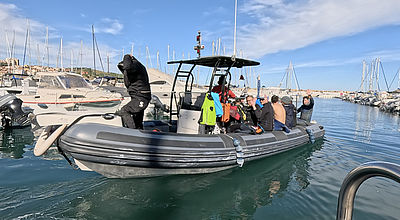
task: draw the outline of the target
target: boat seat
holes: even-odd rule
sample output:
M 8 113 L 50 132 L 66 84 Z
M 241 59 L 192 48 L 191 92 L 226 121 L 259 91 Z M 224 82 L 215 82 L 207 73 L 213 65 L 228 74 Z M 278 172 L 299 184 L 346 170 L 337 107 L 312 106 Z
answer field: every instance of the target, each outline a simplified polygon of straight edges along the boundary
M 144 128 L 144 130 L 152 130 L 157 129 L 163 132 L 169 132 L 169 127 L 168 123 L 166 123 L 162 121 L 157 120 L 154 120 L 150 121 L 145 121 L 143 122 Z
M 181 97 L 181 101 L 182 105 L 181 104 L 181 109 L 192 110 L 197 111 L 201 111 L 201 108 L 204 101 L 205 95 L 207 93 L 201 93 L 200 95 L 196 97 L 196 99 L 194 103 L 192 103 L 192 98 L 191 94 L 187 94 L 183 97 Z

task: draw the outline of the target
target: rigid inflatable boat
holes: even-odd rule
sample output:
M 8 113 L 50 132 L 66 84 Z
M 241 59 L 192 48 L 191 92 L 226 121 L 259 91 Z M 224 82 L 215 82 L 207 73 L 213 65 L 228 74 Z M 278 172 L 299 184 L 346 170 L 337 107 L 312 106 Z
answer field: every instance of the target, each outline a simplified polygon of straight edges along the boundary
M 215 172 L 238 166 L 242 166 L 249 161 L 266 157 L 301 146 L 323 137 L 324 131 L 322 127 L 316 124 L 311 124 L 303 126 L 299 125 L 288 133 L 281 131 L 273 131 L 258 135 L 235 133 L 206 135 L 194 134 L 180 134 L 169 132 L 130 129 L 122 127 L 93 123 L 83 123 L 74 125 L 63 134 L 58 142 L 59 150 L 65 154 L 74 158 L 76 165 L 83 170 L 92 170 L 110 178 L 124 178 L 157 176 L 175 174 L 194 174 Z M 169 125 L 161 123 L 150 125 L 155 122 L 148 122 L 147 128 L 161 128 Z
M 179 64 L 172 88 L 168 121 L 144 121 L 144 130 L 129 129 L 122 126 L 121 118 L 114 114 L 103 114 L 85 115 L 80 117 L 70 124 L 51 129 L 41 136 L 35 147 L 35 155 L 39 155 L 45 152 L 50 145 L 55 142 L 59 151 L 72 166 L 85 170 L 94 171 L 110 178 L 125 178 L 158 176 L 176 174 L 198 174 L 215 172 L 235 167 L 242 167 L 250 161 L 263 158 L 293 149 L 314 141 L 323 137 L 325 131 L 319 124 L 301 121 L 288 133 L 281 131 L 266 132 L 262 134 L 252 134 L 248 132 L 234 133 L 224 133 L 217 129 L 204 130 L 204 126 L 211 125 L 200 125 L 199 119 L 202 113 L 201 109 L 205 94 L 196 95 L 192 90 L 194 76 L 192 72 L 196 65 L 213 67 L 209 88 L 210 92 L 215 76 L 225 76 L 223 88 L 229 89 L 231 78 L 230 69 L 234 67 L 239 68 L 258 65 L 258 62 L 233 57 L 219 56 L 214 56 L 189 60 L 171 61 L 170 64 Z M 176 92 L 175 85 L 178 80 L 185 83 L 184 91 Z M 188 70 L 183 70 L 183 66 L 192 65 Z

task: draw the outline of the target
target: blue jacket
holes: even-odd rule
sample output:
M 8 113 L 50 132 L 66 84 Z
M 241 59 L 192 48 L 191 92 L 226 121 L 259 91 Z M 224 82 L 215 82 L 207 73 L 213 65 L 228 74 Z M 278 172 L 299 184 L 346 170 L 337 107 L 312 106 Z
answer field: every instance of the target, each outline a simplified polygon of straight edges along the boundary
M 211 95 L 214 101 L 215 107 L 216 116 L 218 117 L 222 117 L 223 113 L 222 106 L 220 102 L 219 95 L 218 93 L 211 92 Z

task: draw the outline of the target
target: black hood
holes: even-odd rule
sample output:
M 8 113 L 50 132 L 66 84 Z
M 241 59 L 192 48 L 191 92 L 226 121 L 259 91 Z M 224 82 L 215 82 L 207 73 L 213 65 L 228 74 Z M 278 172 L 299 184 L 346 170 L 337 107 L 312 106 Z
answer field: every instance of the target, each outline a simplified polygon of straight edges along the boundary
M 149 80 L 146 68 L 133 56 L 129 54 L 126 54 L 121 62 L 117 66 L 120 71 L 124 74 L 124 82 L 129 94 L 136 94 L 141 95 L 145 94 L 146 98 L 151 99 L 150 92 L 150 87 Z

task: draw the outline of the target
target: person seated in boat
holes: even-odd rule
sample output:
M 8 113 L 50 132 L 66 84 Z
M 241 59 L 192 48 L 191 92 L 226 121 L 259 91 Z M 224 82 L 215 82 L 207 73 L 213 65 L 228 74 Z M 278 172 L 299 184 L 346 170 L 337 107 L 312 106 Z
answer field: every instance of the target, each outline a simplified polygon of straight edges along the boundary
M 266 96 L 262 97 L 259 99 L 249 95 L 246 99 L 247 102 L 249 106 L 248 108 L 248 112 L 251 118 L 252 122 L 252 124 L 256 129 L 256 133 L 260 133 L 257 130 L 260 129 L 264 131 L 272 131 L 273 129 L 273 115 L 274 115 L 272 106 L 271 105 L 268 101 L 268 97 Z
M 274 112 L 274 130 L 282 130 L 288 133 L 290 132 L 289 128 L 285 125 L 286 117 L 286 112 L 283 106 L 279 101 L 279 97 L 275 95 L 273 96 L 272 96 L 271 100 Z
M 246 120 L 246 116 L 242 103 L 242 99 L 239 97 L 237 97 L 233 103 L 232 103 L 230 111 L 230 121 L 228 129 L 228 133 L 232 133 L 241 128 L 243 124 Z
M 234 106 L 236 106 L 237 110 L 238 115 L 239 113 L 240 119 L 240 123 L 242 123 L 246 122 L 247 118 L 247 116 L 245 112 L 245 106 L 243 104 L 244 97 L 237 97 L 235 100 Z
M 230 117 L 231 122 L 228 128 L 228 133 L 253 133 L 255 132 L 255 128 L 258 124 L 258 120 L 255 111 L 252 106 L 253 101 L 254 97 L 250 95 L 246 97 L 247 106 L 243 106 L 242 99 L 240 98 L 236 98 L 233 106 L 231 106 L 237 109 L 235 110 L 230 112 L 231 114 L 231 119 Z M 261 109 L 261 105 L 256 105 L 256 109 Z M 236 120 L 235 116 L 239 116 L 239 120 Z
M 264 96 L 259 99 L 262 105 L 262 108 L 255 111 L 256 116 L 258 121 L 258 125 L 261 126 L 264 131 L 271 131 L 273 130 L 274 118 L 274 110 L 271 104 L 268 100 L 268 96 Z
M 211 91 L 219 94 L 221 103 L 224 103 L 226 102 L 228 98 L 236 98 L 236 95 L 230 90 L 225 86 L 224 87 L 224 102 L 222 100 L 222 92 L 223 88 L 222 85 L 224 82 L 225 78 L 224 76 L 220 76 L 218 81 L 218 85 L 214 86 Z
M 285 124 L 289 129 L 292 129 L 296 124 L 296 109 L 294 105 L 292 103 L 292 99 L 288 96 L 284 96 L 283 98 L 282 96 L 281 102 L 284 108 L 286 113 L 286 117 Z
M 246 110 L 246 121 L 250 124 L 254 126 L 256 126 L 258 124 L 258 120 L 256 116 L 255 112 L 257 109 L 262 107 L 258 105 L 255 105 L 254 97 L 252 95 L 248 95 L 246 98 L 247 107 Z M 254 102 L 254 106 L 256 107 L 253 107 L 253 100 Z
M 297 110 L 297 113 L 300 113 L 300 119 L 304 120 L 308 122 L 312 121 L 311 120 L 312 112 L 313 112 L 314 102 L 313 98 L 312 98 L 310 90 L 307 90 L 307 96 L 304 96 L 303 99 L 303 103 L 301 107 Z
M 122 117 L 123 125 L 126 127 L 136 129 L 143 129 L 143 123 L 144 111 L 147 107 L 151 99 L 151 93 L 149 80 L 147 72 L 145 67 L 133 56 L 129 54 L 126 54 L 121 62 L 117 66 L 124 76 L 124 83 L 131 98 L 131 100 L 116 113 Z

